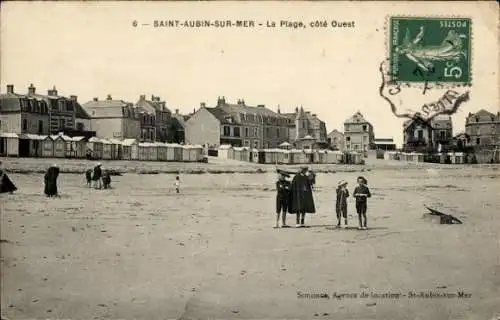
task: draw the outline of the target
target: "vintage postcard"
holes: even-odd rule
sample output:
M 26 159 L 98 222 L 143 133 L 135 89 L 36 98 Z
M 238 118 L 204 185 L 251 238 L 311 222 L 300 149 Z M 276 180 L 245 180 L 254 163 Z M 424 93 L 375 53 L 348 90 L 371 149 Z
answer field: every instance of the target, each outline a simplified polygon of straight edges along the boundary
M 0 191 L 1 319 L 500 319 L 500 191 L 499 4 L 494 1 L 356 1 L 209 1 L 205 2 L 159 1 L 62 1 L 44 2 L 6 1 L 0 5 Z

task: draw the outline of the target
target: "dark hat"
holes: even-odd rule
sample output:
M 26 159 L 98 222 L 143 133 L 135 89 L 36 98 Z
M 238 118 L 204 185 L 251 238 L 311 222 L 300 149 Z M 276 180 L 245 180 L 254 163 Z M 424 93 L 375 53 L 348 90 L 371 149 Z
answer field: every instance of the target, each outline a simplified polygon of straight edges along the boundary
M 362 176 L 360 176 L 356 179 L 358 180 L 361 179 L 365 185 L 366 183 L 367 185 L 367 179 Z

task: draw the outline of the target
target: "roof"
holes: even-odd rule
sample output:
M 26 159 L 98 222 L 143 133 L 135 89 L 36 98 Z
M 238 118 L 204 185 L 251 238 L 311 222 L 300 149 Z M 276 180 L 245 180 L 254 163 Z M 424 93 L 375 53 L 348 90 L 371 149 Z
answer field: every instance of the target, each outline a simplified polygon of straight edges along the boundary
M 125 139 L 122 141 L 122 145 L 129 146 L 131 146 L 133 144 L 137 144 L 137 140 L 135 139 Z
M 186 123 L 184 122 L 186 121 L 185 116 L 178 114 L 173 114 L 172 117 L 172 119 L 175 119 L 179 124 L 182 128 L 185 128 Z
M 344 135 L 343 132 L 340 131 L 336 129 L 333 129 L 329 134 L 328 132 L 328 136 L 335 135 Z
M 20 111 L 21 109 L 20 102 L 19 98 L 23 96 L 22 95 L 14 94 L 1 94 L 0 97 L 0 112 L 11 112 Z
M 149 100 L 143 99 L 142 98 L 135 104 L 139 107 L 148 108 L 151 110 L 169 112 L 167 113 L 172 113 L 171 110 L 166 107 L 166 105 L 165 101 L 156 101 Z M 159 100 L 159 97 L 154 97 L 156 98 Z M 150 110 L 146 110 L 147 113 Z
M 34 134 L 22 134 L 18 136 L 21 138 L 20 139 L 37 140 L 43 140 L 47 138 L 47 136 Z
M 89 113 L 91 114 L 91 111 L 96 111 L 96 117 L 102 116 L 111 117 L 123 117 L 123 107 L 131 107 L 133 104 L 122 100 L 102 100 L 96 101 L 92 100 L 87 102 L 83 104 L 83 108 Z
M 345 121 L 344 124 L 352 124 L 365 123 L 370 124 L 359 111 Z
M 19 137 L 16 133 L 0 132 L 0 137 L 5 138 L 19 138 Z
M 239 123 L 240 119 L 239 114 L 252 114 L 258 117 L 269 117 L 287 119 L 288 117 L 282 114 L 277 113 L 269 109 L 264 106 L 251 106 L 244 104 L 233 104 L 225 102 L 215 107 L 203 107 L 208 111 L 214 115 L 221 123 L 230 123 L 225 117 L 231 117 L 232 123 Z
M 394 139 L 392 138 L 375 138 L 374 141 L 376 143 L 393 143 L 394 141 Z

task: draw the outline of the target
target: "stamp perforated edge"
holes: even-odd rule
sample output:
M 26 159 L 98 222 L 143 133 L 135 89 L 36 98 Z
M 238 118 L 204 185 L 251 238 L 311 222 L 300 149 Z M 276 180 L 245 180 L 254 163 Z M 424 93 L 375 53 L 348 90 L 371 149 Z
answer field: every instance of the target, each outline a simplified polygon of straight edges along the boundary
M 389 38 L 390 34 L 390 22 L 391 18 L 396 18 L 398 17 L 403 18 L 436 19 L 469 19 L 470 23 L 469 32 L 470 39 L 469 41 L 470 45 L 469 50 L 469 75 L 470 79 L 469 83 L 457 82 L 432 82 L 426 83 L 425 81 L 419 82 L 396 81 L 397 84 L 401 86 L 421 89 L 425 89 L 427 84 L 431 84 L 438 89 L 449 89 L 465 87 L 471 87 L 473 82 L 473 71 L 474 59 L 473 48 L 474 36 L 473 19 L 469 16 L 447 15 L 436 15 L 428 16 L 405 14 L 395 14 L 393 15 L 386 15 L 384 25 L 384 44 L 386 52 L 385 59 L 386 61 L 390 62 L 391 52 L 391 42 Z M 388 66 L 388 70 L 390 70 L 390 66 Z

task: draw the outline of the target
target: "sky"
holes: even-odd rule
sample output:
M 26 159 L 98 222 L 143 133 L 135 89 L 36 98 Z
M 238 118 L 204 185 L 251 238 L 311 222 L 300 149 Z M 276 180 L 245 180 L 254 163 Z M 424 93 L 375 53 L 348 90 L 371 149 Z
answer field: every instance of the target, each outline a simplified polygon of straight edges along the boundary
M 387 57 L 387 33 L 384 27 L 387 16 L 410 15 L 418 16 L 453 15 L 472 17 L 473 21 L 472 64 L 473 82 L 470 92 L 471 99 L 453 117 L 455 133 L 463 129 L 466 114 L 483 108 L 495 112 L 499 111 L 498 6 L 493 3 L 455 3 L 451 7 L 439 3 L 339 2 L 247 2 L 225 2 L 160 2 L 3 2 L 1 9 L 1 47 L 0 66 L 1 92 L 6 92 L 6 84 L 13 84 L 17 93 L 25 93 L 31 83 L 43 94 L 55 85 L 61 95 L 77 95 L 81 104 L 95 97 L 103 99 L 110 93 L 114 99 L 136 102 L 141 94 L 160 96 L 171 110 L 189 114 L 203 102 L 210 106 L 215 104 L 218 96 L 226 96 L 226 101 L 235 102 L 242 97 L 248 105 L 264 104 L 275 111 L 279 105 L 282 112 L 292 112 L 300 105 L 326 122 L 328 132 L 334 129 L 343 130 L 343 122 L 358 110 L 374 125 L 376 138 L 394 138 L 399 146 L 402 141 L 402 119 L 396 118 L 378 92 L 381 82 L 379 63 Z M 207 20 L 252 20 L 265 24 L 254 28 L 153 28 L 153 20 Z M 353 28 L 311 28 L 308 23 L 316 21 L 355 21 Z M 307 28 L 266 28 L 267 21 L 275 21 L 279 26 L 280 20 L 302 21 Z M 436 91 L 434 98 L 444 93 Z M 139 25 L 133 26 L 134 19 Z

